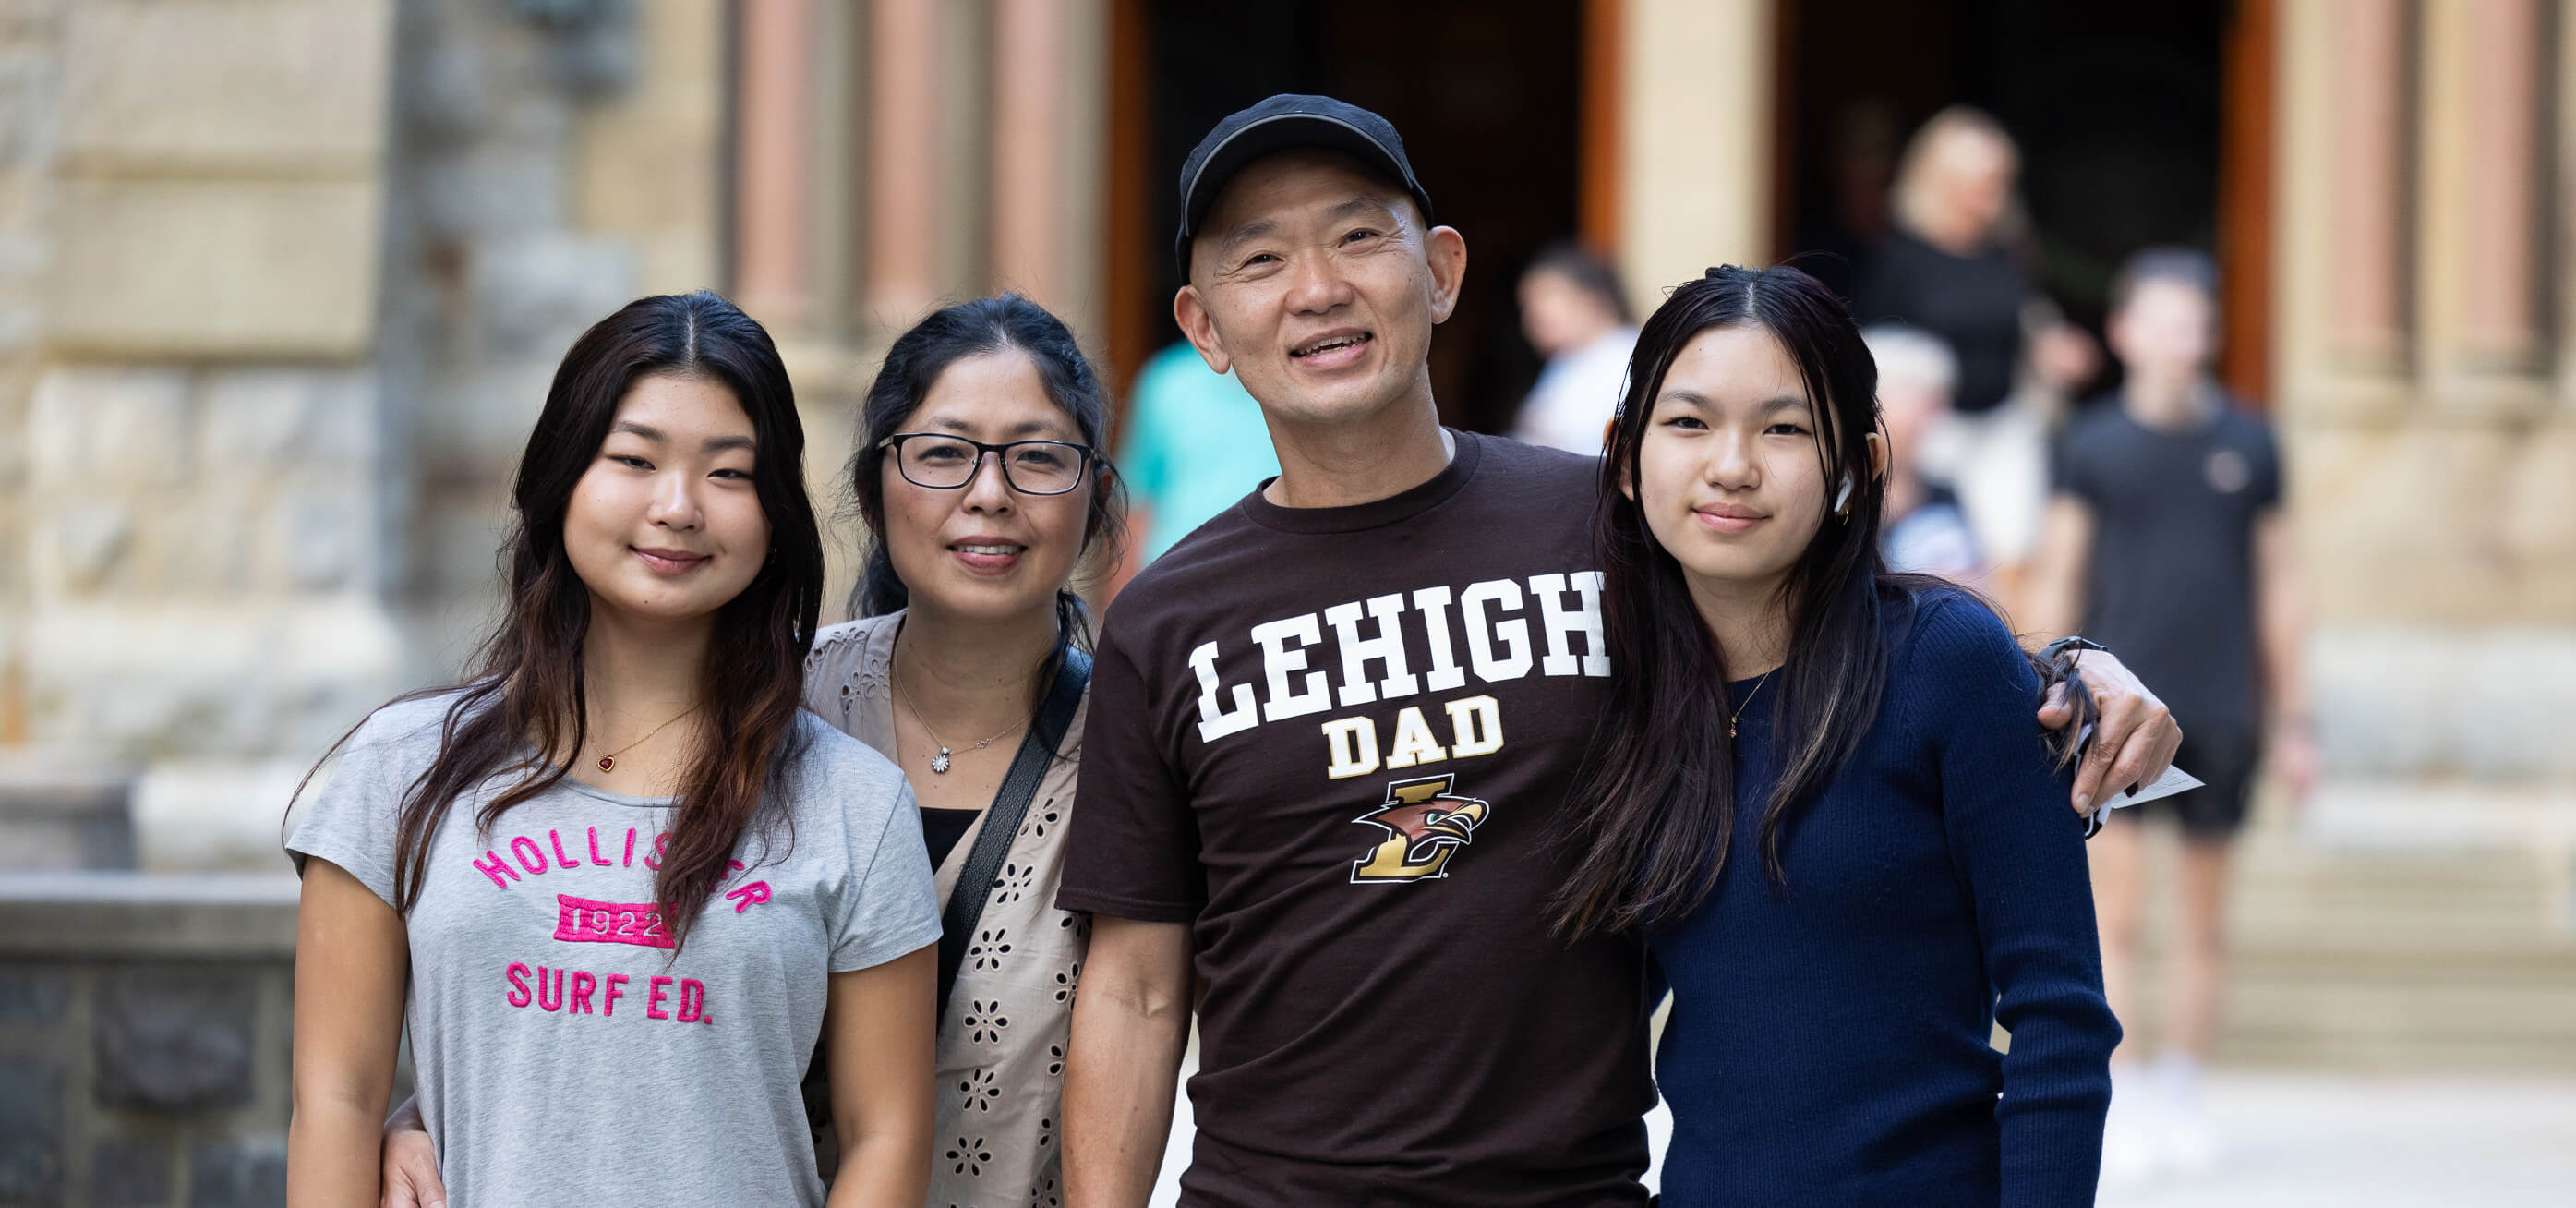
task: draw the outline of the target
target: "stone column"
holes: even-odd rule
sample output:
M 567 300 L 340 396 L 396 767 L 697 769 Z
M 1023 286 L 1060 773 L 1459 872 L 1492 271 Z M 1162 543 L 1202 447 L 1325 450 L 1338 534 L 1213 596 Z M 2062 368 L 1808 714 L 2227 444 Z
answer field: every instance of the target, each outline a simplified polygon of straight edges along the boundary
M 2409 188 L 2401 173 L 2408 128 L 2404 0 L 2350 0 L 2334 9 L 2331 48 L 2333 58 L 2330 222 L 2337 254 L 2332 262 L 2331 338 L 2333 350 L 2353 366 L 2379 370 L 2395 368 L 2402 356 L 2407 325 L 2403 309 L 2404 251 L 2409 243 L 2402 228 Z
M 740 7 L 734 218 L 734 289 L 740 306 L 774 328 L 794 329 L 811 317 L 814 298 L 814 248 L 810 203 L 813 193 L 812 101 L 816 81 L 814 36 L 818 22 L 813 0 L 760 0 Z
M 935 0 L 873 0 L 869 34 L 870 159 L 865 171 L 868 203 L 867 276 L 864 297 L 868 319 L 877 324 L 900 327 L 928 308 L 940 293 L 938 243 L 934 238 L 941 199 L 940 113 L 941 5 Z
M 996 0 L 992 76 L 994 88 L 991 238 L 995 288 L 1023 292 L 1044 306 L 1059 307 L 1064 303 L 1064 239 L 1060 218 L 1064 200 L 1058 115 L 1065 100 L 1066 73 L 1063 57 L 1067 13 L 1060 0 Z
M 1639 314 L 1650 312 L 1668 287 L 1719 263 L 1762 263 L 1770 252 L 1770 147 L 1773 124 L 1773 13 L 1769 0 L 1628 0 L 1621 32 L 1624 66 L 1618 127 L 1624 177 L 1618 211 L 1619 259 Z
M 2423 8 L 2425 70 L 2421 264 L 2423 280 L 2420 342 L 2428 370 L 2446 376 L 2523 378 L 2538 368 L 2540 147 L 2538 137 L 2541 20 L 2537 0 L 2480 0 L 2476 3 L 2431 4 Z

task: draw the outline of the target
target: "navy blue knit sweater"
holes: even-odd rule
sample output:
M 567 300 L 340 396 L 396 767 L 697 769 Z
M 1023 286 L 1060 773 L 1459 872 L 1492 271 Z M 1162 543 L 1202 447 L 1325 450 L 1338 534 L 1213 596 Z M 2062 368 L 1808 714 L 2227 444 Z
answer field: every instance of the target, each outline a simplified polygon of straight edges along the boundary
M 1852 759 L 1784 835 L 1785 893 L 1768 883 L 1759 854 L 1758 818 L 1781 769 L 1775 739 L 1777 687 L 1744 700 L 1750 681 L 1731 686 L 1742 714 L 1733 844 L 1715 891 L 1695 912 L 1651 936 L 1653 952 L 1676 997 L 1658 1058 L 1658 1079 L 1676 1120 L 1661 1182 L 1667 1208 L 1713 1205 L 2090 1205 L 2109 1090 L 2107 1062 L 2120 1034 L 2104 995 L 2082 828 L 2034 721 L 2039 683 L 2003 625 L 1979 603 L 1950 592 L 1890 607 L 1890 672 L 1883 707 Z M 2008 1056 L 1989 1047 L 1990 1025 L 1999 1020 L 2013 1035 Z

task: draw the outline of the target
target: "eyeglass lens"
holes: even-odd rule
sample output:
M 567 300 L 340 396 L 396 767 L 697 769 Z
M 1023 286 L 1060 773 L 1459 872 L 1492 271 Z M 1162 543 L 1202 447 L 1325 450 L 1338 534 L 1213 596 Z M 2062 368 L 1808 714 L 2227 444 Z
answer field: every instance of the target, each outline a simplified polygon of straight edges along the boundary
M 1019 442 L 999 450 L 1008 484 L 1015 489 L 1030 494 L 1053 494 L 1070 490 L 1079 482 L 1084 464 L 1077 448 L 1056 442 Z M 979 448 L 969 441 L 939 436 L 918 436 L 903 441 L 899 448 L 899 467 L 906 478 L 920 486 L 945 489 L 966 486 L 980 465 Z

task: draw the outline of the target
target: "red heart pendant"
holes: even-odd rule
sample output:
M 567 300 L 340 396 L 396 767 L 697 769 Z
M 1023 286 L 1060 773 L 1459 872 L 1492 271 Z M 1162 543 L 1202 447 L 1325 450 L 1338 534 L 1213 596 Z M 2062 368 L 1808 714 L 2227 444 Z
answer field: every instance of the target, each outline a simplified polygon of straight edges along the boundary
M 614 764 L 614 757 L 604 756 L 598 760 L 597 766 L 604 773 L 613 772 Z

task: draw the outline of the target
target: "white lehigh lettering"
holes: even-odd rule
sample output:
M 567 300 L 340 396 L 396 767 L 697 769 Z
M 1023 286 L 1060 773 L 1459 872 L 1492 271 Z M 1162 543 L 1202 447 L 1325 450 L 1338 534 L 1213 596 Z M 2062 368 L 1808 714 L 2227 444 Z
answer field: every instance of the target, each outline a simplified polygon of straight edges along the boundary
M 1360 603 L 1340 603 L 1324 610 L 1324 618 L 1333 628 L 1342 659 L 1343 679 L 1338 703 L 1345 707 L 1411 695 L 1418 691 L 1418 682 L 1408 669 L 1400 621 L 1405 602 L 1401 593 L 1371 597 L 1366 603 L 1368 615 L 1377 622 L 1378 635 L 1364 640 L 1359 635 Z M 1386 676 L 1373 687 L 1365 674 L 1365 665 L 1372 660 L 1383 662 Z
M 1528 583 L 1543 626 L 1548 651 L 1539 664 L 1543 674 L 1551 676 L 1574 675 L 1609 676 L 1611 663 L 1604 648 L 1605 636 L 1601 608 L 1602 573 L 1595 571 L 1576 571 L 1570 577 L 1572 586 L 1579 596 L 1581 605 L 1575 611 L 1563 608 L 1562 596 L 1567 589 L 1569 576 L 1554 573 L 1532 576 Z M 1578 632 L 1585 637 L 1586 652 L 1579 660 L 1569 652 L 1570 638 Z
M 1249 633 L 1262 651 L 1268 695 L 1263 708 L 1263 720 L 1271 722 L 1331 709 L 1332 697 L 1328 677 L 1321 671 L 1307 672 L 1302 691 L 1290 688 L 1291 675 L 1308 669 L 1307 652 L 1294 646 L 1312 646 L 1320 641 L 1321 631 L 1316 615 L 1311 612 L 1254 626 Z
M 1378 743 L 1373 721 L 1365 715 L 1334 720 L 1322 724 L 1321 729 L 1327 741 L 1329 757 L 1328 778 L 1339 779 L 1368 774 L 1379 767 Z
M 1212 641 L 1197 646 L 1189 655 L 1189 663 L 1198 678 L 1201 688 L 1199 703 L 1201 718 L 1198 729 L 1202 743 L 1253 728 L 1258 722 L 1252 690 L 1249 685 L 1235 685 L 1231 687 L 1232 708 L 1221 706 L 1219 682 L 1215 668 L 1218 646 Z
M 1418 588 L 1412 595 L 1413 606 L 1422 614 L 1427 633 L 1432 666 L 1424 677 L 1424 689 L 1431 692 L 1447 691 L 1464 685 L 1467 676 L 1455 659 L 1447 615 L 1453 592 L 1447 585 Z
M 1479 678 L 1491 683 L 1524 677 L 1532 668 L 1527 620 L 1516 617 L 1496 624 L 1487 614 L 1488 605 L 1498 606 L 1504 612 L 1517 610 L 1522 606 L 1523 594 L 1519 582 L 1507 579 L 1478 582 L 1467 587 L 1460 597 L 1460 609 L 1466 633 L 1470 663 Z M 1500 658 L 1494 653 L 1497 642 L 1508 652 Z
M 1489 694 L 1450 701 L 1444 706 L 1451 719 L 1452 731 L 1451 755 L 1457 759 L 1489 754 L 1500 749 L 1504 744 L 1498 700 Z
M 1398 716 L 1392 747 L 1385 759 L 1385 768 L 1398 769 L 1445 759 L 1450 754 L 1434 738 L 1420 708 L 1408 706 Z

